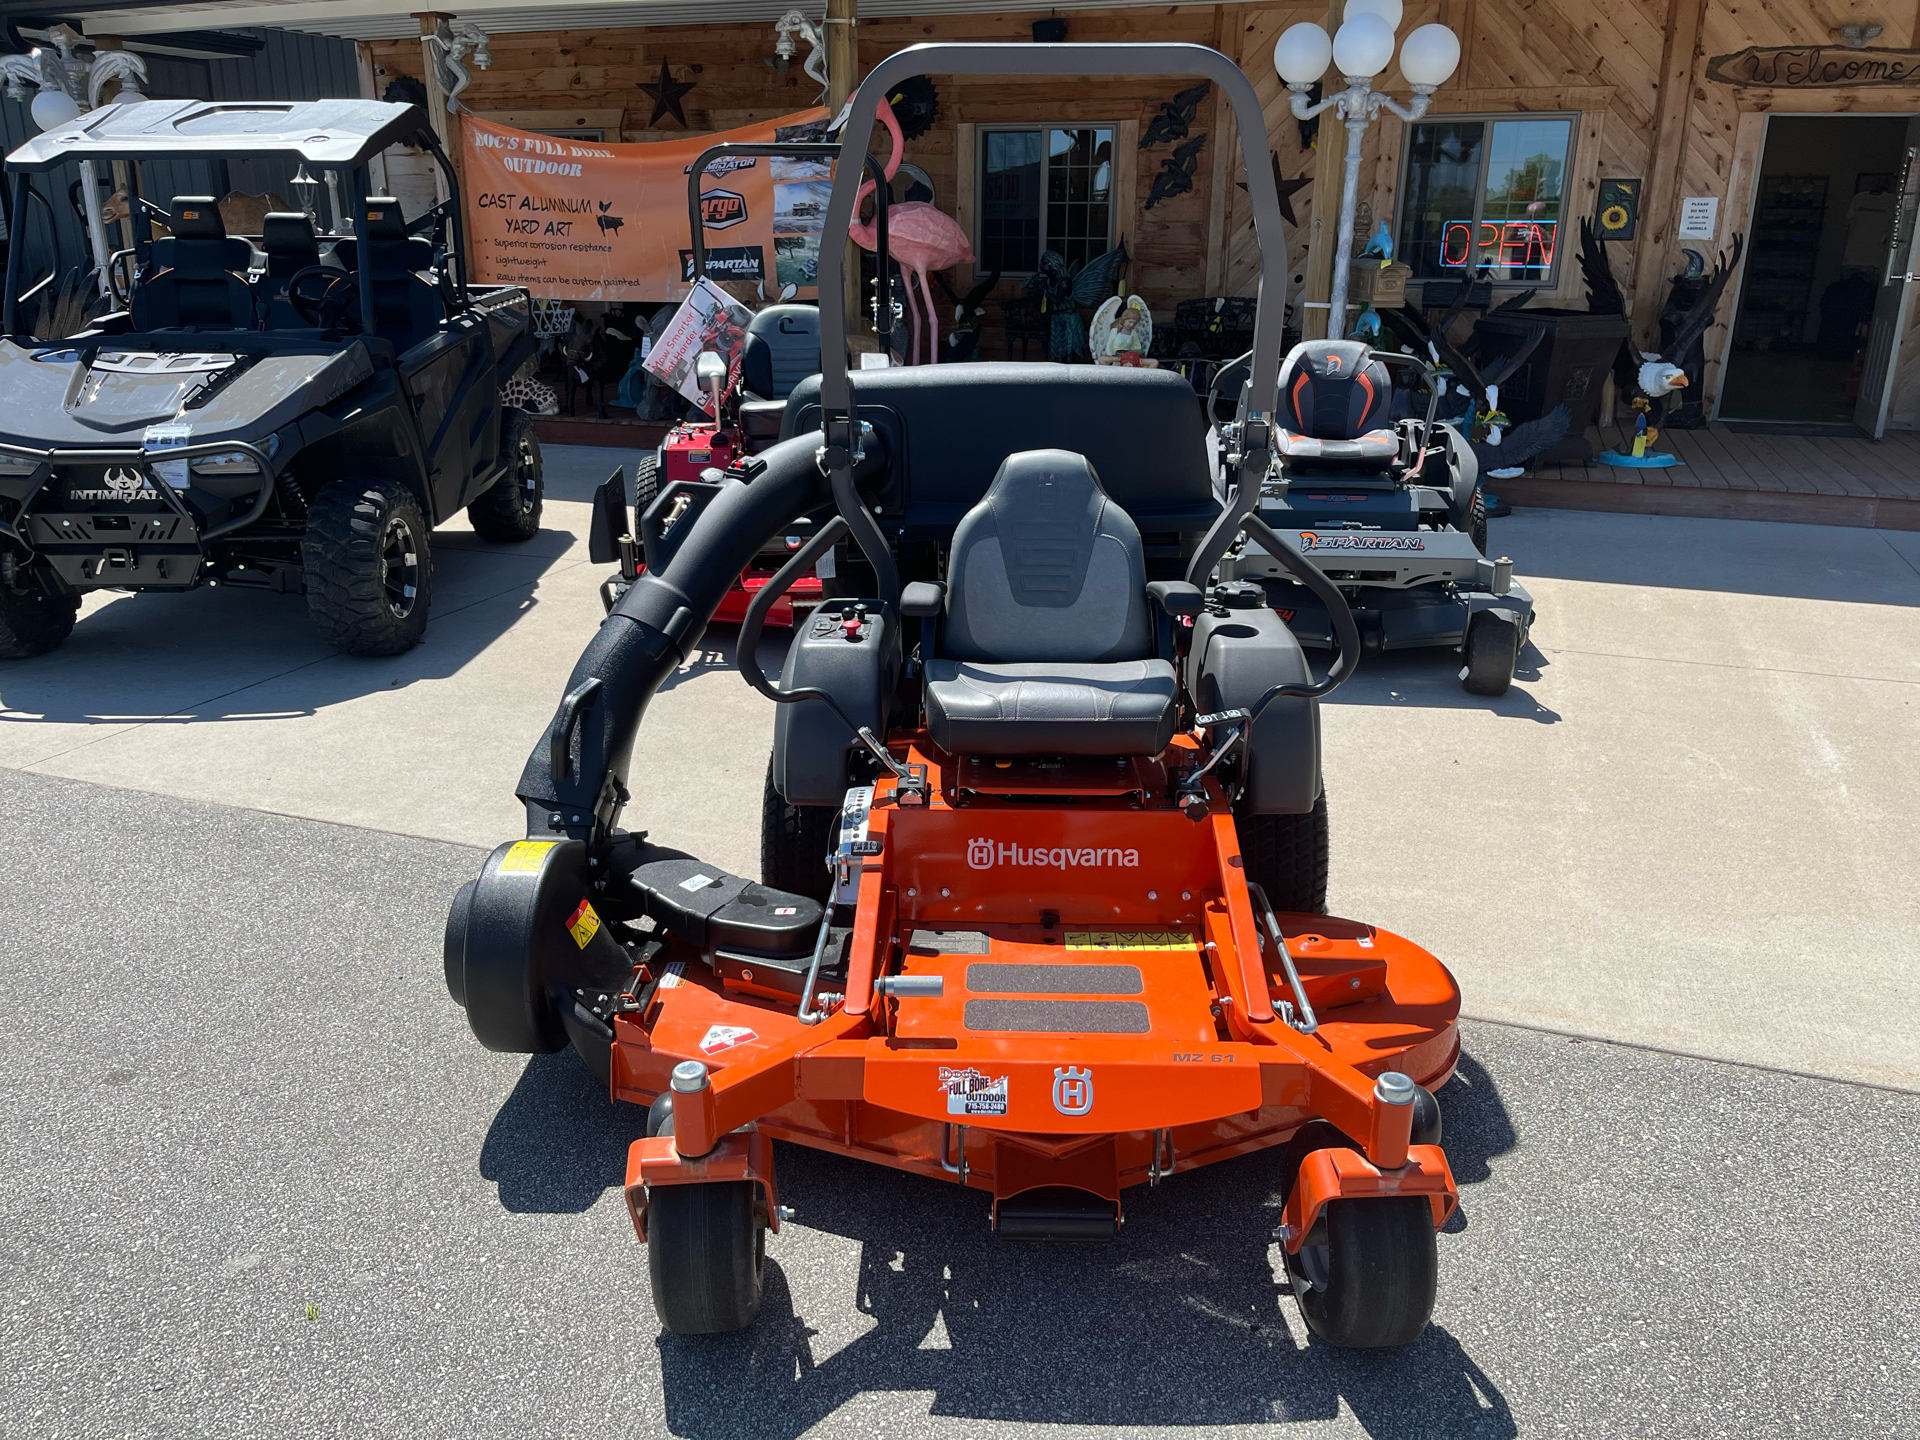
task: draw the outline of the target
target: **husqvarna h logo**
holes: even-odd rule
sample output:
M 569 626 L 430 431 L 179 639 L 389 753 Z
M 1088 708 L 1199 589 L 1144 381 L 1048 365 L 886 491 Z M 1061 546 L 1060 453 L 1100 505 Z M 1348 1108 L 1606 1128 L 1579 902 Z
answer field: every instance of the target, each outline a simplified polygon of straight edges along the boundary
M 975 837 L 967 842 L 967 862 L 974 870 L 986 870 L 998 865 L 1063 868 L 1092 867 L 1139 867 L 1139 851 L 1135 848 L 1029 847 L 1010 842 L 997 843 L 989 837 Z
M 1077 1116 L 1087 1114 L 1093 1105 L 1094 1095 L 1090 1068 L 1055 1067 L 1052 1097 L 1056 1109 L 1064 1115 Z

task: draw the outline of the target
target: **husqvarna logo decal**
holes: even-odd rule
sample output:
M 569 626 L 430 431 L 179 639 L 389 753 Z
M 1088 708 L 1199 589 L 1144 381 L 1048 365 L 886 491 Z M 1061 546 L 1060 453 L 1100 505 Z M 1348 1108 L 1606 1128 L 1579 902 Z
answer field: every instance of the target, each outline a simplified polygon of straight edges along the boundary
M 1090 1068 L 1055 1067 L 1052 1097 L 1056 1109 L 1064 1115 L 1077 1116 L 1087 1114 L 1093 1106 L 1094 1094 Z
M 1001 866 L 1068 868 L 1135 867 L 1139 866 L 1139 851 L 1134 848 L 1103 847 L 1097 848 L 1029 847 L 1010 842 L 997 842 L 988 837 L 976 837 L 968 841 L 967 862 L 974 870 L 986 870 Z
M 1300 546 L 1303 551 L 1362 551 L 1415 552 L 1424 551 L 1424 541 L 1417 536 L 1340 533 L 1321 535 L 1311 531 L 1300 531 Z

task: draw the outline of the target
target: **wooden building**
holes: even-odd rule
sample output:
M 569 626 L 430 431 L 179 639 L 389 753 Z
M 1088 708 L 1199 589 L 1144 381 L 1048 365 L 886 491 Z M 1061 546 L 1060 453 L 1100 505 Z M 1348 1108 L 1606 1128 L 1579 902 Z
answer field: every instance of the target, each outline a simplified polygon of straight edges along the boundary
M 1576 223 L 1599 212 L 1604 182 L 1631 181 L 1632 235 L 1605 245 L 1641 342 L 1653 341 L 1670 282 L 1695 250 L 1709 265 L 1737 232 L 1747 237 L 1747 254 L 1706 341 L 1705 404 L 1724 419 L 1847 420 L 1878 381 L 1887 427 L 1920 429 L 1920 326 L 1909 325 L 1910 286 L 1884 283 L 1894 248 L 1912 248 L 1908 177 L 1920 138 L 1920 5 L 1914 0 L 1409 0 L 1401 30 L 1438 19 L 1461 35 L 1463 60 L 1418 126 L 1382 114 L 1364 136 L 1361 235 L 1385 223 L 1414 270 L 1414 292 L 1491 258 L 1499 292 L 1535 287 L 1535 305 L 1584 306 Z M 1164 317 L 1180 299 L 1251 293 L 1257 265 L 1231 118 L 1216 90 L 1199 104 L 1189 135 L 1204 136 L 1185 188 L 1146 204 L 1179 145 L 1147 143 L 1149 127 L 1178 86 L 1146 77 L 1053 84 L 933 76 L 938 115 L 906 153 L 1011 292 L 1032 240 L 1089 254 L 1123 239 L 1133 259 L 1128 282 Z M 523 128 L 630 142 L 723 129 L 812 105 L 820 88 L 797 58 L 777 66 L 775 22 L 786 0 L 581 0 L 565 6 L 472 0 L 457 15 L 487 32 L 490 61 L 459 97 L 476 114 Z M 1344 131 L 1329 115 L 1313 136 L 1293 117 L 1270 56 L 1278 34 L 1301 19 L 1337 25 L 1339 2 L 1085 5 L 1029 0 L 957 14 L 955 0 L 863 0 L 854 37 L 859 70 L 905 45 L 930 40 L 1026 41 L 1037 19 L 1064 20 L 1068 41 L 1163 39 L 1210 44 L 1239 61 L 1263 98 L 1267 139 L 1282 176 L 1309 182 L 1289 197 L 1298 219 L 1285 295 L 1309 335 L 1325 292 Z M 436 22 L 359 0 L 120 6 L 80 7 L 89 32 L 134 36 L 212 24 L 280 26 L 357 40 L 363 87 L 371 93 L 427 72 L 419 30 Z M 1008 209 L 1006 167 L 1068 163 L 1089 134 L 1112 160 L 1094 203 Z M 1876 375 L 1868 337 L 1893 347 Z M 1390 70 L 1375 85 L 1404 97 L 1407 86 Z M 664 76 L 681 114 L 656 103 Z

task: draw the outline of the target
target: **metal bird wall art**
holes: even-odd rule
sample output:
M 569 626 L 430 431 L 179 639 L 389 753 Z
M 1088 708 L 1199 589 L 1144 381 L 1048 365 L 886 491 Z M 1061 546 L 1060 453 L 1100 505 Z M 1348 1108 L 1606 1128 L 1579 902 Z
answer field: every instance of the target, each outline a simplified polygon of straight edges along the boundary
M 1714 268 L 1696 298 L 1659 352 L 1639 350 L 1627 336 L 1612 362 L 1616 387 L 1636 413 L 1631 459 L 1642 460 L 1658 437 L 1674 395 L 1689 384 L 1687 371 L 1697 359 L 1696 353 L 1744 251 L 1744 236 L 1735 234 L 1729 250 L 1716 253 Z M 1627 308 L 1603 244 L 1592 220 L 1582 217 L 1580 263 L 1587 288 L 1589 313 L 1627 315 Z M 1695 273 L 1691 262 L 1687 274 Z
M 1171 101 L 1161 103 L 1160 110 L 1149 123 L 1140 141 L 1143 148 L 1188 138 L 1199 107 L 1210 91 L 1210 82 L 1203 81 L 1197 85 L 1176 94 Z
M 1171 155 L 1161 161 L 1161 168 L 1154 176 L 1144 208 L 1150 209 L 1160 202 L 1191 191 L 1199 154 L 1207 138 L 1204 134 L 1193 137 L 1174 149 Z

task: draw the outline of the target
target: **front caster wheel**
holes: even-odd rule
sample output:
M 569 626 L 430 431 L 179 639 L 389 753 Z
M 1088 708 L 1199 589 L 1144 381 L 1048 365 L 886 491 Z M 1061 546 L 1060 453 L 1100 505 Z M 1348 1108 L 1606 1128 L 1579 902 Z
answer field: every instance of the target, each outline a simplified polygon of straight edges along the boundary
M 1490 609 L 1474 614 L 1469 624 L 1463 648 L 1465 661 L 1460 676 L 1464 689 L 1473 694 L 1496 696 L 1505 694 L 1511 685 L 1524 633 L 1519 617 L 1510 610 Z
M 1437 1283 L 1437 1247 L 1430 1203 L 1420 1196 L 1329 1201 L 1299 1251 L 1286 1257 L 1289 1277 L 1303 1316 L 1314 1333 L 1330 1343 L 1349 1348 L 1382 1348 L 1408 1344 L 1424 1330 L 1433 1308 Z
M 762 1304 L 765 1228 L 757 1207 L 756 1186 L 750 1180 L 654 1186 L 647 1210 L 647 1253 L 654 1307 L 663 1326 L 677 1334 L 715 1334 L 743 1330 L 756 1319 Z

